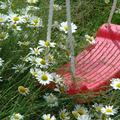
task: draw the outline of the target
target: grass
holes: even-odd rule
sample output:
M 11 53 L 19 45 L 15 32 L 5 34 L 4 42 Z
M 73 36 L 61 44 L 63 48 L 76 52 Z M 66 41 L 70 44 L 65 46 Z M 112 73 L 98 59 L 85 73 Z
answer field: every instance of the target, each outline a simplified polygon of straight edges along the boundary
M 9 116 L 15 112 L 19 112 L 25 116 L 25 120 L 41 120 L 41 116 L 46 113 L 54 114 L 57 118 L 59 120 L 58 112 L 65 106 L 69 111 L 73 110 L 75 102 L 72 98 L 67 95 L 54 92 L 51 90 L 47 90 L 47 88 L 42 89 L 38 87 L 36 81 L 29 72 L 29 67 L 22 73 L 14 73 L 16 72 L 10 68 L 17 64 L 24 63 L 20 58 L 26 56 L 29 52 L 29 48 L 37 45 L 39 40 L 46 39 L 46 35 L 48 16 L 48 12 L 49 4 L 48 0 L 39 0 L 39 2 L 35 5 L 41 9 L 33 14 L 42 17 L 44 27 L 38 30 L 33 29 L 29 29 L 23 26 L 23 30 L 18 33 L 13 33 L 9 28 L 9 30 L 4 27 L 0 29 L 0 31 L 5 31 L 9 33 L 9 37 L 5 40 L 0 42 L 1 52 L 0 50 L 1 57 L 5 62 L 0 72 L 4 82 L 0 82 L 0 120 L 9 120 Z M 75 40 L 75 56 L 86 47 L 86 43 L 84 40 L 84 35 L 87 34 L 94 35 L 95 37 L 96 32 L 101 25 L 107 22 L 112 2 L 108 4 L 104 4 L 104 0 L 71 0 L 72 8 L 71 6 L 72 20 L 78 27 L 77 33 L 74 34 Z M 63 33 L 56 29 L 53 29 L 52 34 L 52 41 L 58 44 L 57 45 L 56 49 L 52 51 L 56 57 L 55 58 L 57 62 L 50 70 L 52 72 L 54 71 L 69 60 L 67 54 L 58 46 L 62 43 L 66 47 L 66 39 L 62 38 Z M 120 97 L 120 92 L 117 90 L 111 100 L 111 96 L 114 91 L 110 90 L 105 92 L 100 96 L 96 98 L 90 103 L 84 104 L 89 108 L 94 103 L 110 104 L 116 106 L 120 105 L 118 98 Z M 52 92 L 58 97 L 59 105 L 58 107 L 52 108 L 48 107 L 48 106 L 43 98 L 43 95 L 48 92 Z M 65 0 L 59 0 L 61 1 L 56 0 L 55 2 L 60 5 L 64 8 L 59 12 L 55 11 L 54 16 L 54 21 L 58 21 L 60 23 L 67 20 L 66 19 Z M 20 9 L 27 6 L 27 3 L 23 0 L 14 0 L 12 6 L 13 11 Z M 30 94 L 26 96 L 22 96 L 18 91 L 18 87 L 21 85 L 26 86 L 30 89 Z M 29 41 L 31 45 L 27 46 L 18 47 L 18 41 Z M 113 23 L 120 24 L 120 15 L 115 14 L 113 18 Z M 116 120 L 120 120 L 120 116 L 119 113 L 112 119 Z M 120 1 L 118 1 L 118 9 L 120 5 Z M 72 117 L 71 120 L 75 120 Z M 5 11 L 0 11 L 3 12 Z

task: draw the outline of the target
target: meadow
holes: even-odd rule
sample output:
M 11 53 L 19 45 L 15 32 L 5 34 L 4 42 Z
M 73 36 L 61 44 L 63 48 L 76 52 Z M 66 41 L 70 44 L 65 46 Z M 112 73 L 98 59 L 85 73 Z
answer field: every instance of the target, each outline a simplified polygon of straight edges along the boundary
M 65 0 L 55 0 L 54 5 L 54 11 L 52 29 L 51 37 L 51 41 L 47 41 L 48 13 L 49 15 L 49 0 L 0 0 L 0 120 L 120 120 L 120 79 L 118 78 L 112 80 L 106 91 L 102 91 L 98 96 L 94 97 L 91 101 L 83 103 L 77 103 L 75 95 L 71 96 L 66 93 L 66 87 L 64 84 L 64 78 L 55 72 L 62 66 L 70 61 L 69 51 L 67 45 L 67 29 L 64 25 L 67 20 L 66 17 L 66 9 Z M 107 22 L 111 8 L 113 0 L 71 0 L 71 17 L 74 28 L 73 29 L 75 56 L 84 50 L 87 46 L 91 44 L 95 37 L 97 31 L 101 25 Z M 120 25 L 120 1 L 118 0 L 117 7 L 114 16 L 113 15 L 112 23 Z M 88 96 L 80 95 L 76 97 L 83 98 Z M 51 88 L 48 84 L 53 83 Z

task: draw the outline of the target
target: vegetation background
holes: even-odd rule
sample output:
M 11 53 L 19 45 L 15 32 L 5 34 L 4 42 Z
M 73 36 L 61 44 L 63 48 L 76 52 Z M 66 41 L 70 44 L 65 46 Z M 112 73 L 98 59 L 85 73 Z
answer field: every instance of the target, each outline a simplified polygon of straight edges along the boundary
M 47 112 L 52 114 L 53 113 L 57 115 L 55 116 L 58 116 L 58 112 L 63 106 L 67 106 L 67 107 L 70 111 L 73 107 L 75 103 L 65 95 L 56 94 L 59 99 L 59 106 L 52 109 L 48 107 L 44 99 L 43 98 L 44 92 L 45 94 L 46 89 L 42 90 L 38 87 L 36 85 L 36 81 L 32 78 L 30 72 L 29 74 L 29 69 L 27 70 L 23 73 L 16 73 L 11 69 L 13 65 L 21 63 L 21 59 L 19 58 L 23 57 L 28 54 L 29 50 L 29 47 L 34 45 L 35 47 L 37 44 L 39 39 L 46 39 L 46 35 L 48 16 L 49 4 L 49 0 L 39 0 L 39 1 L 35 6 L 39 7 L 41 9 L 35 13 L 34 14 L 41 16 L 41 17 L 43 21 L 43 25 L 44 27 L 40 30 L 36 32 L 35 30 L 29 30 L 26 28 L 18 34 L 13 34 L 12 31 L 7 31 L 9 34 L 9 39 L 4 41 L 5 42 L 0 42 L 0 47 L 2 48 L 0 52 L 0 56 L 4 59 L 5 63 L 1 71 L 1 75 L 2 75 L 4 81 L 0 83 L 0 120 L 8 120 L 8 116 L 15 112 L 13 111 L 19 112 L 25 116 L 25 120 L 41 120 L 41 116 Z M 112 3 L 112 0 L 111 0 L 109 4 L 105 4 L 104 0 L 71 0 L 71 8 L 72 20 L 78 27 L 77 33 L 74 34 L 75 40 L 75 53 L 76 55 L 85 48 L 85 47 L 87 43 L 84 39 L 84 35 L 87 34 L 95 36 L 96 33 L 99 27 L 103 24 L 107 22 L 111 7 Z M 111 102 L 108 100 L 112 101 L 115 106 L 120 106 L 120 102 L 118 98 L 120 98 L 120 93 L 116 92 L 113 97 L 112 100 L 111 99 L 112 90 L 102 93 L 106 95 L 101 96 L 97 98 L 91 103 L 86 104 L 86 106 L 90 106 L 91 104 L 95 102 L 106 103 Z M 60 5 L 62 6 L 62 10 L 58 12 L 56 10 L 54 13 L 54 21 L 58 21 L 60 23 L 64 21 L 66 21 L 66 13 L 65 0 L 55 0 L 55 3 Z M 56 61 L 58 61 L 58 64 L 54 66 L 54 68 L 50 71 L 54 71 L 60 66 L 67 62 L 68 60 L 66 53 L 58 47 L 57 46 L 55 53 L 56 55 L 59 50 L 59 56 L 56 56 Z M 66 39 L 61 39 L 61 35 L 62 35 L 59 30 L 53 29 L 52 32 L 52 40 L 58 44 L 58 46 L 62 43 L 64 46 L 66 43 Z M 17 11 L 17 10 L 27 6 L 27 4 L 25 0 L 13 0 L 12 5 L 12 7 L 13 11 Z M 18 86 L 19 86 L 22 85 L 27 86 L 30 90 L 30 94 L 26 96 L 25 97 L 19 94 L 18 90 Z M 19 47 L 17 43 L 19 41 L 29 41 L 32 43 L 29 46 Z M 113 18 L 112 23 L 119 24 L 120 24 L 120 14 L 114 14 Z M 120 120 L 120 114 L 119 114 L 115 116 L 114 120 Z M 120 8 L 120 1 L 118 0 L 117 8 Z M 26 36 L 26 31 L 29 35 L 26 40 L 25 34 Z M 4 30 L 5 31 L 3 28 L 0 28 L 0 32 Z M 7 11 L 0 11 L 4 13 Z M 1 1 L 6 1 L 4 0 L 0 0 Z

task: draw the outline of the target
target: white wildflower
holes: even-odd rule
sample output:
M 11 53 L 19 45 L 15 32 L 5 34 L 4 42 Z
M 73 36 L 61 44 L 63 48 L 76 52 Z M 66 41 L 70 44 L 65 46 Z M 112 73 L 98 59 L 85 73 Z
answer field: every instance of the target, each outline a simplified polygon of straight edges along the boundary
M 63 32 L 68 33 L 69 28 L 68 25 L 67 20 L 66 22 L 62 22 L 60 25 L 60 31 L 65 31 Z M 77 26 L 73 23 L 71 23 L 71 27 L 72 33 L 75 33 L 77 28 Z
M 51 94 L 47 94 L 43 96 L 46 101 L 48 105 L 48 106 L 53 107 L 58 106 L 58 99 L 54 94 L 50 93 Z

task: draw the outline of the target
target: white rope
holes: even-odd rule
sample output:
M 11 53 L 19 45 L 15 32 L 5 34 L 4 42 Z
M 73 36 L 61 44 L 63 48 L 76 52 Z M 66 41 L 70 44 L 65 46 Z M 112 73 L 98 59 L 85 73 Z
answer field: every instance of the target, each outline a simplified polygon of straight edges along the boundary
M 69 27 L 68 32 L 68 40 L 67 40 L 69 47 L 70 51 L 70 55 L 71 63 L 70 61 L 71 65 L 71 70 L 73 81 L 75 77 L 75 66 L 74 53 L 74 39 L 72 35 L 71 24 L 71 15 L 70 4 L 70 0 L 66 0 L 66 7 L 67 19 L 68 29 Z
M 112 20 L 116 7 L 117 3 L 117 0 L 114 0 L 113 3 L 110 14 L 108 20 L 108 24 L 110 24 Z
M 48 21 L 47 35 L 47 41 L 49 41 L 50 43 L 51 39 L 51 31 L 52 27 L 53 15 L 53 10 L 54 0 L 50 0 L 49 12 Z

